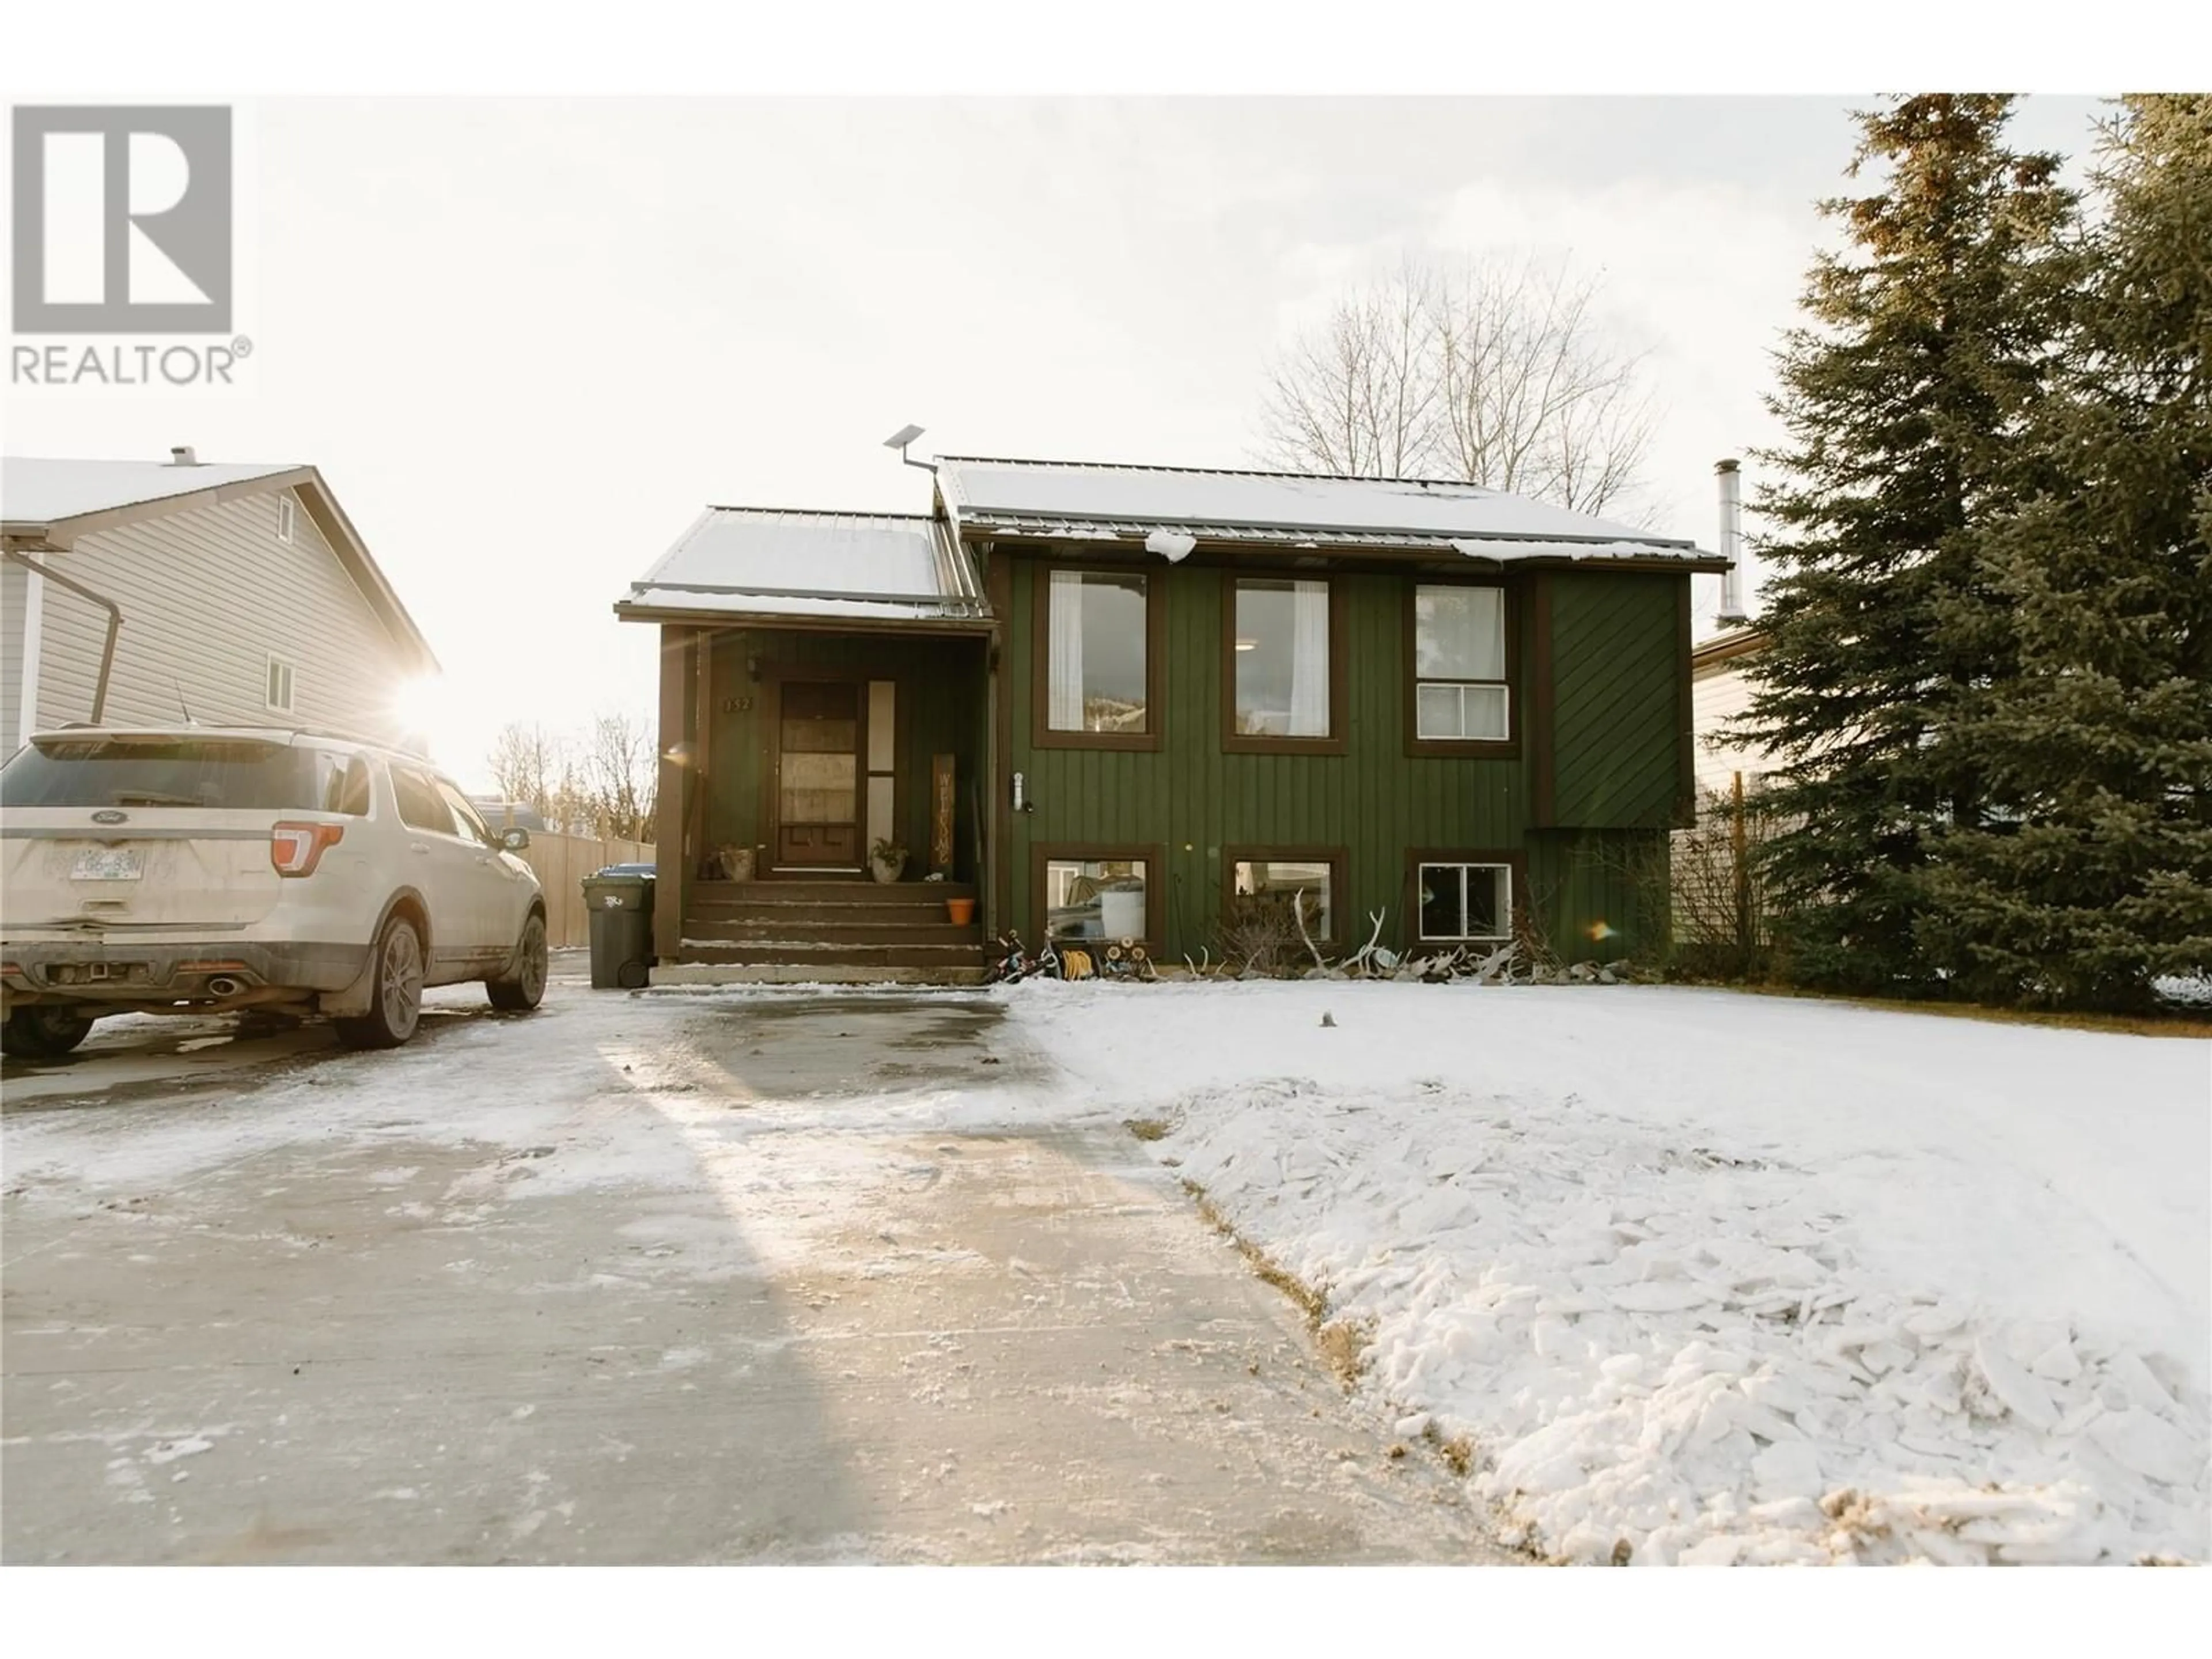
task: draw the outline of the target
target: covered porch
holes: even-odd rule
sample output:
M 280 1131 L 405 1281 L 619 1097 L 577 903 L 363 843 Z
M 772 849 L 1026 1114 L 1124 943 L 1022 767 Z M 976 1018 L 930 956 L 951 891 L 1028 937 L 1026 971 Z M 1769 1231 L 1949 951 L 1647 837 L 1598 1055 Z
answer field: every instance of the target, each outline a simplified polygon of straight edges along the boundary
M 971 978 L 982 970 L 990 742 L 990 620 L 966 559 L 927 519 L 770 513 L 714 508 L 618 608 L 618 615 L 659 625 L 660 784 L 654 945 L 663 965 L 742 970 L 748 978 Z M 886 845 L 905 854 L 898 880 L 879 881 L 872 865 Z

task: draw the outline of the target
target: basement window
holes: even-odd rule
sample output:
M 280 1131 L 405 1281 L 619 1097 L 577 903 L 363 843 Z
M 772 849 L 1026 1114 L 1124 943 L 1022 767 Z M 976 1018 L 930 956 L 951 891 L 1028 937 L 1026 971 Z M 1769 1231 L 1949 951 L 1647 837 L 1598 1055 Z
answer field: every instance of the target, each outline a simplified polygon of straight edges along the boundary
M 1042 861 L 1042 895 L 1047 938 L 1055 940 L 1140 940 L 1148 938 L 1148 860 L 1141 857 L 1047 857 Z
M 1502 864 L 1460 864 L 1424 863 L 1418 866 L 1419 936 L 1424 941 L 1498 940 L 1511 937 L 1511 866 Z

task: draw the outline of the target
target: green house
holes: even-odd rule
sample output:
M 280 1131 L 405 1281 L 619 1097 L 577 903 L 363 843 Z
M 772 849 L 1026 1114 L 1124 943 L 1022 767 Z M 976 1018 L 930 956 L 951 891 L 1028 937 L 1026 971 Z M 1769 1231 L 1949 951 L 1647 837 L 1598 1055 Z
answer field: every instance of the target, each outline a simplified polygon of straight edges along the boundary
M 860 970 L 975 970 L 987 939 L 1011 929 L 1028 943 L 1141 940 L 1163 965 L 1221 952 L 1224 925 L 1276 906 L 1337 952 L 1376 940 L 1400 952 L 1539 936 L 1565 961 L 1632 956 L 1666 921 L 1641 872 L 1692 799 L 1691 574 L 1725 567 L 1692 544 L 1465 483 L 939 457 L 930 512 L 907 515 L 710 507 L 615 610 L 660 630 L 661 778 L 655 938 L 660 959 L 841 975 Z M 886 843 L 905 854 L 894 880 L 871 859 Z

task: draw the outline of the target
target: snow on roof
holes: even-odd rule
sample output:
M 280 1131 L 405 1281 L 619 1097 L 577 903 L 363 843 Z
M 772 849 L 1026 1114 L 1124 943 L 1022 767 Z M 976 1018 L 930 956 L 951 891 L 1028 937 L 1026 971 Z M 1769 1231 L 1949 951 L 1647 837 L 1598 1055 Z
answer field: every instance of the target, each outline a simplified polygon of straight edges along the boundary
M 929 516 L 715 507 L 708 509 L 617 607 L 624 610 L 913 621 L 983 618 L 988 615 L 973 562 Z
M 1452 546 L 1464 542 L 1531 544 L 1559 556 L 1707 557 L 1691 543 L 1475 485 L 1446 481 L 1357 478 L 1249 471 L 939 456 L 936 473 L 949 510 L 961 525 L 1078 537 L 1132 533 L 1143 537 L 1143 527 L 1166 526 L 1205 538 L 1281 542 L 1293 536 L 1329 543 Z M 1499 550 L 1498 556 L 1528 556 L 1531 549 Z
M 49 525 L 94 514 L 305 470 L 301 464 L 203 464 L 183 465 L 155 461 L 76 459 L 0 456 L 0 520 L 11 524 Z

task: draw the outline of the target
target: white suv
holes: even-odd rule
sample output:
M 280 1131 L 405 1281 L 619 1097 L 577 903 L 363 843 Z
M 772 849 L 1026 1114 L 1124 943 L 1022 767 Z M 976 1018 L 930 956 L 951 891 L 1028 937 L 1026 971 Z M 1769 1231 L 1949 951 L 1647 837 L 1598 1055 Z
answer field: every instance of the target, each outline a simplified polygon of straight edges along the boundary
M 526 830 L 492 831 L 459 787 L 422 759 L 347 738 L 293 730 L 178 726 L 132 730 L 77 727 L 36 735 L 0 773 L 0 1050 L 23 1056 L 56 1056 L 81 1042 L 95 1018 L 113 1012 L 198 1013 L 258 1008 L 331 1015 L 349 1045 L 380 1048 L 404 1042 L 416 1030 L 423 986 L 480 979 L 495 1007 L 526 1012 L 539 1004 L 547 976 L 545 907 L 538 879 L 520 858 Z

